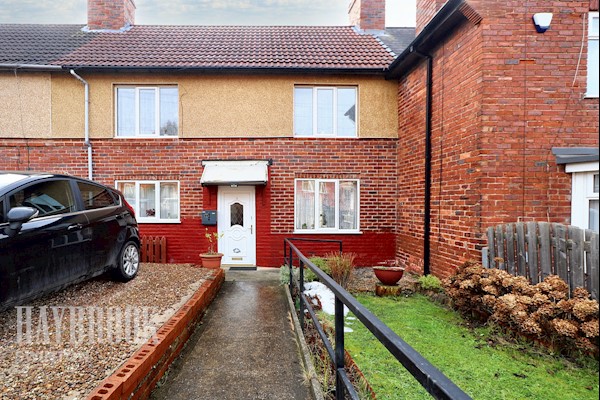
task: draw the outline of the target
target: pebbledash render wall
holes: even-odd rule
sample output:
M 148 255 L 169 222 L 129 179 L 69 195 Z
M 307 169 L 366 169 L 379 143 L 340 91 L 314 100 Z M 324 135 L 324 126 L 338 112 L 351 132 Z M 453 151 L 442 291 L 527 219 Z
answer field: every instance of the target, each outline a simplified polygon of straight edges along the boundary
M 598 147 L 598 98 L 586 98 L 587 36 L 586 27 L 590 1 L 550 2 L 540 0 L 525 3 L 518 1 L 467 1 L 483 18 L 479 25 L 466 21 L 433 50 L 433 77 L 431 255 L 430 271 L 439 276 L 447 276 L 461 263 L 470 259 L 481 260 L 480 250 L 486 244 L 485 231 L 487 227 L 502 223 L 532 220 L 569 223 L 571 206 L 571 175 L 564 172 L 564 166 L 557 166 L 551 151 L 552 147 Z M 422 271 L 425 125 L 425 65 L 420 65 L 399 81 L 398 207 L 398 226 L 397 257 L 411 268 Z M 544 34 L 537 33 L 530 18 L 535 12 L 554 12 L 551 28 Z M 421 0 L 426 9 L 437 2 L 431 0 Z
M 239 158 L 272 159 L 274 163 L 269 168 L 269 183 L 265 186 L 256 186 L 257 246 L 257 264 L 261 266 L 280 266 L 283 262 L 283 239 L 287 237 L 301 237 L 343 240 L 344 251 L 357 253 L 357 265 L 370 265 L 394 257 L 395 239 L 395 200 L 396 196 L 395 169 L 396 140 L 392 139 L 305 139 L 283 138 L 247 139 L 221 138 L 217 139 L 188 139 L 122 140 L 107 139 L 93 140 L 94 166 L 94 180 L 112 186 L 121 179 L 154 180 L 176 180 L 180 182 L 181 222 L 166 224 L 140 224 L 141 234 L 167 236 L 168 262 L 197 263 L 199 253 L 206 250 L 205 228 L 201 223 L 201 210 L 217 208 L 217 187 L 201 187 L 202 159 L 234 159 Z M 360 234 L 328 235 L 294 235 L 294 178 L 360 178 Z M 80 140 L 40 140 L 0 139 L 0 165 L 6 170 L 41 170 L 86 176 L 86 150 Z M 335 245 L 318 249 L 323 252 L 336 250 Z

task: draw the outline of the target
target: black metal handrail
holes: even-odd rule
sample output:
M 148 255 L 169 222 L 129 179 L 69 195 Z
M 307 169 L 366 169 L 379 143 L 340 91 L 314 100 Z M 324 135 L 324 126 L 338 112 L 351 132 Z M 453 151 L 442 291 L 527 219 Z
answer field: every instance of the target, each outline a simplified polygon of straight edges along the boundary
M 321 270 L 296 248 L 290 239 L 284 239 L 284 248 L 289 248 L 289 256 L 286 260 L 290 275 L 290 291 L 293 295 L 293 261 L 295 253 L 299 263 L 299 278 L 298 283 L 300 306 L 299 318 L 302 329 L 304 329 L 304 310 L 307 310 L 335 366 L 336 372 L 336 400 L 344 400 L 344 389 L 352 399 L 359 399 L 358 395 L 347 375 L 344 364 L 344 304 L 407 370 L 435 399 L 461 400 L 472 399 L 441 372 L 430 363 L 386 325 L 368 310 L 328 275 Z M 321 283 L 325 284 L 335 294 L 335 347 L 332 346 L 317 317 L 310 302 L 304 294 L 304 265 L 313 271 Z
M 300 238 L 287 238 L 284 240 L 293 241 L 301 241 L 305 242 L 322 243 L 337 243 L 339 247 L 339 252 L 342 253 L 343 248 L 343 244 L 341 240 L 326 239 L 322 239 Z M 286 264 L 288 263 L 287 248 L 285 241 L 284 242 L 284 261 Z M 291 257 L 291 253 L 290 251 L 290 255 Z

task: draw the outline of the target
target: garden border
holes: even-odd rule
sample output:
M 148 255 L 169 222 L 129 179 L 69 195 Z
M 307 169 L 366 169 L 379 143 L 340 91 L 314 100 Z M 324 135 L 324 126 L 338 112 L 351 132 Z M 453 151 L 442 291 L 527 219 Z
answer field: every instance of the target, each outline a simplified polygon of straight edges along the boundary
M 202 284 L 185 304 L 164 324 L 157 330 L 156 334 L 143 345 L 110 376 L 102 381 L 85 399 L 89 400 L 105 400 L 128 399 L 134 397 L 138 399 L 147 399 L 158 382 L 181 351 L 207 309 L 218 293 L 225 279 L 225 274 L 223 270 L 211 270 L 212 275 Z
M 300 354 L 301 352 L 304 369 L 310 377 L 310 387 L 314 400 L 323 400 L 324 397 L 322 389 L 317 377 L 315 368 L 311 358 L 310 351 L 306 343 L 302 329 L 300 325 L 299 321 L 288 285 L 284 284 L 289 312 L 291 316 L 293 328 L 299 347 Z

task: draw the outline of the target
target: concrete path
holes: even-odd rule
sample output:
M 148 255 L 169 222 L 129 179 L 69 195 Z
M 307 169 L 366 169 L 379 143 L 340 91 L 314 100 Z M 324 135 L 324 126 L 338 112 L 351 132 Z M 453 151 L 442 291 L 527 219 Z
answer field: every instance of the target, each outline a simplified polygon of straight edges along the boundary
M 284 288 L 279 283 L 279 269 L 259 269 L 255 271 L 226 271 L 226 280 L 219 294 L 206 313 L 202 324 L 191 338 L 181 357 L 172 365 L 165 383 L 153 392 L 151 400 L 231 399 L 296 399 L 300 400 L 311 399 L 310 391 L 303 381 L 301 358 L 290 320 Z

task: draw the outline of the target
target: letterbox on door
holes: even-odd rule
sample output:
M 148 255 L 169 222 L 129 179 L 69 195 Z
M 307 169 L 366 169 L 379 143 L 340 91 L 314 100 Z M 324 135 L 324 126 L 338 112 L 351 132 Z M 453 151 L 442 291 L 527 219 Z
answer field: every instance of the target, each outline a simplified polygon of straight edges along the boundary
M 205 210 L 207 211 L 202 211 L 201 216 L 203 225 L 217 225 L 217 211 L 215 210 Z

